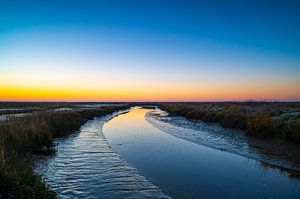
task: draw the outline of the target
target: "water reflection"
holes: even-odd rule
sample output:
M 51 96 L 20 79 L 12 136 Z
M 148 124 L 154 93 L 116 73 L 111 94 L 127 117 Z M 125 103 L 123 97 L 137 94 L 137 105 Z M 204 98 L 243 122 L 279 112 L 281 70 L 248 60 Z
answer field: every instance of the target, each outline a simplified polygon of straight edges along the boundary
M 116 117 L 103 125 L 103 132 L 108 141 L 117 153 L 140 171 L 156 185 L 169 195 L 175 198 L 280 198 L 300 198 L 300 181 L 291 179 L 285 174 L 276 169 L 269 167 L 263 167 L 259 161 L 248 159 L 238 155 L 210 148 L 191 142 L 177 138 L 153 126 L 145 120 L 145 115 L 152 110 L 146 109 L 135 109 L 128 113 Z M 171 129 L 176 130 L 177 126 L 173 126 Z
M 146 115 L 146 120 L 154 126 L 176 137 L 180 138 L 202 145 L 210 147 L 215 149 L 222 150 L 265 162 L 274 165 L 295 170 L 300 171 L 300 147 L 296 145 L 284 143 L 282 140 L 264 140 L 246 136 L 243 132 L 231 129 L 224 128 L 217 124 L 201 122 L 200 120 L 195 121 L 180 117 L 171 117 L 167 116 L 166 112 L 162 111 L 159 109 L 155 109 L 155 111 L 148 112 Z
M 84 124 L 77 135 L 75 134 L 66 139 L 59 139 L 55 141 L 58 147 L 57 153 L 53 156 L 44 160 L 40 159 L 36 162 L 36 172 L 42 175 L 45 181 L 54 191 L 58 193 L 60 198 L 136 198 L 169 198 L 158 187 L 154 185 L 139 173 L 139 171 L 130 165 L 116 153 L 112 149 L 107 142 L 101 130 L 103 123 L 111 117 L 105 117 L 103 118 L 97 118 Z

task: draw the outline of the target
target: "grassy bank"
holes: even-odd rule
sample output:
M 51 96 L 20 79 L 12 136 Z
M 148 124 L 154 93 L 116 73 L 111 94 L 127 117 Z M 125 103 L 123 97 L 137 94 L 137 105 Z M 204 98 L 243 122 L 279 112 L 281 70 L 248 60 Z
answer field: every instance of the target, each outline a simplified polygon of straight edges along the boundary
M 52 111 L 56 109 L 74 109 L 74 110 L 94 108 L 100 105 L 104 105 L 106 103 L 88 102 L 0 102 L 0 115 L 7 114 L 29 113 L 48 111 Z M 121 105 L 121 103 L 113 102 L 108 103 L 111 105 Z
M 260 138 L 277 138 L 298 144 L 300 144 L 300 103 L 290 103 L 246 102 L 242 103 L 234 102 L 222 102 L 218 103 L 165 103 L 159 104 L 160 108 L 167 111 L 171 115 L 181 116 L 193 119 L 199 119 L 206 122 L 214 122 L 219 123 L 224 127 L 239 129 L 245 131 L 250 136 L 254 136 Z
M 46 187 L 39 176 L 35 175 L 32 169 L 31 158 L 31 153 L 41 153 L 45 154 L 53 152 L 53 148 L 52 147 L 54 138 L 66 136 L 80 128 L 81 125 L 88 120 L 96 116 L 101 116 L 112 113 L 118 110 L 128 108 L 127 106 L 113 106 L 111 107 L 105 107 L 89 110 L 82 110 L 58 112 L 47 112 L 35 114 L 21 118 L 16 118 L 12 119 L 7 122 L 0 124 L 0 198 L 56 198 L 56 194 Z

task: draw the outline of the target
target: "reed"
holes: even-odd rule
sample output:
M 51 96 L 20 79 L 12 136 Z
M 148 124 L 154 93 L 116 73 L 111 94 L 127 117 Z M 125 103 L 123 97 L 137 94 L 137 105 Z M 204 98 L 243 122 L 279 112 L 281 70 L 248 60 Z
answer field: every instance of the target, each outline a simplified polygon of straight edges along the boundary
M 43 182 L 42 179 L 33 172 L 31 158 L 33 153 L 48 154 L 54 152 L 53 147 L 52 147 L 54 138 L 66 136 L 80 128 L 81 125 L 88 120 L 94 117 L 113 113 L 115 111 L 128 108 L 128 106 L 111 106 L 88 110 L 79 110 L 59 112 L 43 112 L 20 118 L 13 118 L 4 123 L 0 124 L 0 198 L 56 198 L 56 194 L 50 190 L 48 188 Z
M 163 103 L 159 104 L 160 108 L 167 111 L 171 115 L 175 115 L 193 119 L 199 119 L 206 122 L 214 122 L 219 123 L 224 127 L 239 129 L 245 131 L 247 135 L 262 138 L 267 138 L 274 137 L 298 144 L 300 144 L 300 103 L 276 103 L 260 102 L 262 103 L 254 102 L 255 103 L 247 102 L 243 103 L 227 102 L 221 102 L 219 103 Z

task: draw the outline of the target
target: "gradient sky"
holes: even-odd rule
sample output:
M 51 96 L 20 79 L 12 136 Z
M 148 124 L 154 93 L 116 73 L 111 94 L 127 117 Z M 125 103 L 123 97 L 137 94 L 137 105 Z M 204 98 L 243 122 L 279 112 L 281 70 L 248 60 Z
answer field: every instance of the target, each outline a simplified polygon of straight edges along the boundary
M 125 101 L 180 100 L 188 101 L 225 100 L 300 100 L 300 1 L 244 1 L 240 0 L 234 1 L 158 1 L 154 0 L 136 1 L 102 1 L 82 0 L 20 1 L 9 0 L 0 2 L 0 100 L 42 100 Z

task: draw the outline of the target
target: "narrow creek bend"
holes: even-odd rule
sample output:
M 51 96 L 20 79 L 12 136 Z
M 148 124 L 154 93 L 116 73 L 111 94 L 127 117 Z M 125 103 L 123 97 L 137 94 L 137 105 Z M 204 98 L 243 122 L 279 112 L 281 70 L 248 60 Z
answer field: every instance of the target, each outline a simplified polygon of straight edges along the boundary
M 266 167 L 259 161 L 251 159 L 238 155 L 203 146 L 199 144 L 175 137 L 153 126 L 145 119 L 145 115 L 149 112 L 154 110 L 148 109 L 132 109 L 129 113 L 123 114 L 116 117 L 105 123 L 102 130 L 108 142 L 115 151 L 130 164 L 136 168 L 147 178 L 154 184 L 162 189 L 164 193 L 175 198 L 263 198 L 300 198 L 300 181 L 289 177 L 286 173 L 282 172 L 278 169 L 270 167 Z
M 107 142 L 101 130 L 104 123 L 114 115 L 111 115 L 106 117 L 96 118 L 84 124 L 78 132 L 67 138 L 56 140 L 57 150 L 56 154 L 51 157 L 37 158 L 35 172 L 41 174 L 47 185 L 53 190 L 58 193 L 59 198 L 95 198 L 100 199 L 131 198 L 169 198 L 157 186 L 153 185 L 150 181 L 140 174 L 140 172 L 129 164 L 116 153 L 114 151 Z

